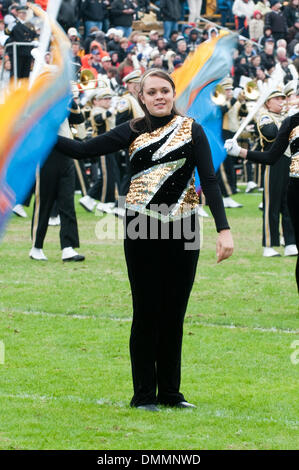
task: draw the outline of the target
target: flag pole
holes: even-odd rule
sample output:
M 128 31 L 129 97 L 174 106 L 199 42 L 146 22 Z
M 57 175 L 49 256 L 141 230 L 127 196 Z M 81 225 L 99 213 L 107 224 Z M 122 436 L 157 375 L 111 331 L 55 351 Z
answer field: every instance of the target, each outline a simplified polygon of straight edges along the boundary
M 33 69 L 29 79 L 29 88 L 31 88 L 38 75 L 41 73 L 44 63 L 44 58 L 48 48 L 51 37 L 51 28 L 49 18 L 55 20 L 59 11 L 62 0 L 48 0 L 47 12 L 48 16 L 46 20 L 44 21 L 42 30 L 40 36 L 39 45 L 37 49 L 36 59 L 34 63 Z M 29 8 L 31 3 L 28 3 Z

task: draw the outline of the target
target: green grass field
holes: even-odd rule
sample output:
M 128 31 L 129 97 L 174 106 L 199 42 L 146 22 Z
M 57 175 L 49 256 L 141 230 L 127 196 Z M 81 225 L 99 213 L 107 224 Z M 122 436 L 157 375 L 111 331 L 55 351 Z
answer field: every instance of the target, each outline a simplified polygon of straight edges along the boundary
M 166 450 L 237 449 L 299 449 L 299 402 L 298 389 L 299 367 L 299 323 L 298 300 L 294 275 L 296 258 L 263 258 L 261 244 L 261 213 L 257 208 L 262 196 L 257 193 L 247 195 L 242 192 L 234 198 L 244 204 L 243 209 L 228 209 L 227 213 L 235 241 L 235 252 L 231 259 L 217 265 L 215 251 L 216 232 L 212 218 L 203 220 L 203 245 L 196 279 L 185 319 L 181 389 L 187 399 L 197 405 L 196 410 L 177 410 L 164 408 L 157 414 L 129 408 L 132 389 L 128 343 L 130 330 L 131 300 L 121 240 L 97 239 L 98 223 L 104 219 L 87 213 L 76 202 L 81 244 L 80 253 L 87 255 L 84 263 L 62 263 L 59 245 L 59 227 L 49 227 L 44 250 L 50 261 L 38 262 L 29 259 L 30 241 L 30 219 L 12 218 L 0 247 L 0 313 L 0 340 L 5 348 L 5 357 L 0 366 L 0 449 L 94 449 L 101 450 L 162 449 Z M 113 216 L 107 216 L 111 224 L 115 223 Z

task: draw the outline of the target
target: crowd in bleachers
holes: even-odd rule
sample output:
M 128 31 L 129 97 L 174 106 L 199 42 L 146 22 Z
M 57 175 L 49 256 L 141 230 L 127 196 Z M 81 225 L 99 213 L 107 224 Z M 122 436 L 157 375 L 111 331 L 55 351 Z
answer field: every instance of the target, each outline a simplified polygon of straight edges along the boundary
M 201 15 L 204 15 L 205 6 L 201 1 L 161 0 L 151 3 L 147 0 L 106 0 L 95 2 L 91 0 L 63 0 L 58 15 L 58 21 L 68 35 L 72 44 L 72 57 L 77 73 L 82 69 L 90 69 L 95 76 L 99 73 L 110 74 L 120 83 L 126 74 L 139 67 L 143 70 L 152 67 L 162 68 L 170 72 L 181 65 L 189 54 L 199 44 L 219 33 L 218 25 L 209 22 L 201 23 L 199 17 L 195 17 L 193 4 L 201 7 Z M 260 0 L 256 2 L 252 0 L 218 0 L 216 11 L 222 26 L 228 25 L 240 34 L 239 44 L 235 52 L 233 74 L 236 87 L 242 75 L 256 79 L 266 80 L 276 62 L 280 63 L 286 72 L 285 81 L 290 79 L 289 65 L 292 63 L 298 69 L 299 48 L 298 44 L 299 32 L 299 19 L 298 0 L 291 0 L 283 5 L 275 0 Z M 0 0 L 0 66 L 2 70 L 1 78 L 5 83 L 14 72 L 12 47 L 8 45 L 13 42 L 38 42 L 41 26 L 40 20 L 33 16 L 31 10 L 24 10 L 24 1 Z M 28 76 L 34 59 L 30 53 L 32 47 L 19 46 L 17 54 L 17 71 L 18 77 Z M 150 9 L 157 26 L 149 32 L 133 30 L 134 20 L 141 20 L 144 14 L 148 14 Z M 47 0 L 35 0 L 44 10 L 47 6 Z

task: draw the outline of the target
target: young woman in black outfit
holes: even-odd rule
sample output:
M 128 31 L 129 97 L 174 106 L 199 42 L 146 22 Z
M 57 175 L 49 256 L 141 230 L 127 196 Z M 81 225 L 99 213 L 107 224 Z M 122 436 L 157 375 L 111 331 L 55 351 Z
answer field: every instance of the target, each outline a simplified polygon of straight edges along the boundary
M 199 252 L 198 198 L 194 184 L 194 170 L 198 169 L 202 187 L 214 218 L 219 233 L 216 246 L 217 263 L 232 255 L 233 243 L 224 209 L 220 190 L 215 175 L 208 141 L 201 126 L 189 118 L 179 115 L 174 105 L 175 87 L 171 77 L 164 71 L 151 69 L 141 78 L 139 99 L 146 117 L 121 124 L 110 131 L 83 143 L 59 137 L 56 148 L 79 159 L 111 153 L 124 148 L 129 148 L 131 173 L 131 183 L 126 199 L 125 233 L 124 248 L 133 301 L 133 318 L 130 340 L 130 348 L 134 393 L 130 406 L 152 411 L 158 411 L 157 404 L 185 408 L 193 407 L 180 392 L 181 352 L 184 316 L 195 275 Z
M 225 147 L 230 154 L 234 156 L 240 156 L 253 162 L 262 163 L 269 165 L 274 165 L 283 155 L 289 144 L 290 145 L 291 157 L 289 185 L 287 191 L 287 203 L 295 234 L 296 245 L 299 252 L 299 111 L 297 113 L 286 118 L 283 122 L 279 130 L 275 141 L 269 150 L 263 152 L 257 151 L 248 151 L 238 146 L 237 142 L 230 139 L 225 142 Z M 299 293 L 299 258 L 297 258 L 296 271 L 296 280 Z

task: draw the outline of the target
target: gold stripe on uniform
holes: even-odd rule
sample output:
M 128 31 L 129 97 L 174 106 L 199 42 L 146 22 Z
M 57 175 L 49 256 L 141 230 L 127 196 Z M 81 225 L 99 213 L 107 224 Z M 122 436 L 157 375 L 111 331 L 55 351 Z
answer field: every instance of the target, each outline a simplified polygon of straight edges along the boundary
M 35 195 L 35 208 L 33 217 L 33 221 L 32 238 L 33 246 L 35 246 L 36 236 L 37 229 L 39 220 L 40 204 L 40 166 L 38 165 L 36 169 L 36 174 Z
M 230 196 L 232 195 L 232 191 L 227 179 L 227 176 L 224 168 L 223 163 L 221 163 L 220 168 L 220 172 L 223 182 L 224 185 L 228 195 Z
M 270 166 L 266 164 L 264 175 L 264 203 L 265 207 L 264 208 L 264 220 L 265 242 L 265 246 L 267 247 L 271 247 L 270 225 L 269 222 L 269 205 L 270 199 L 269 188 L 270 170 Z
M 83 196 L 86 196 L 87 194 L 85 183 L 82 173 L 81 168 L 78 161 L 77 160 L 73 160 L 75 165 L 75 167 L 80 184 Z
M 100 201 L 103 202 L 105 202 L 107 191 L 107 172 L 105 156 L 101 156 L 100 158 L 101 162 L 102 182 L 102 192 Z

